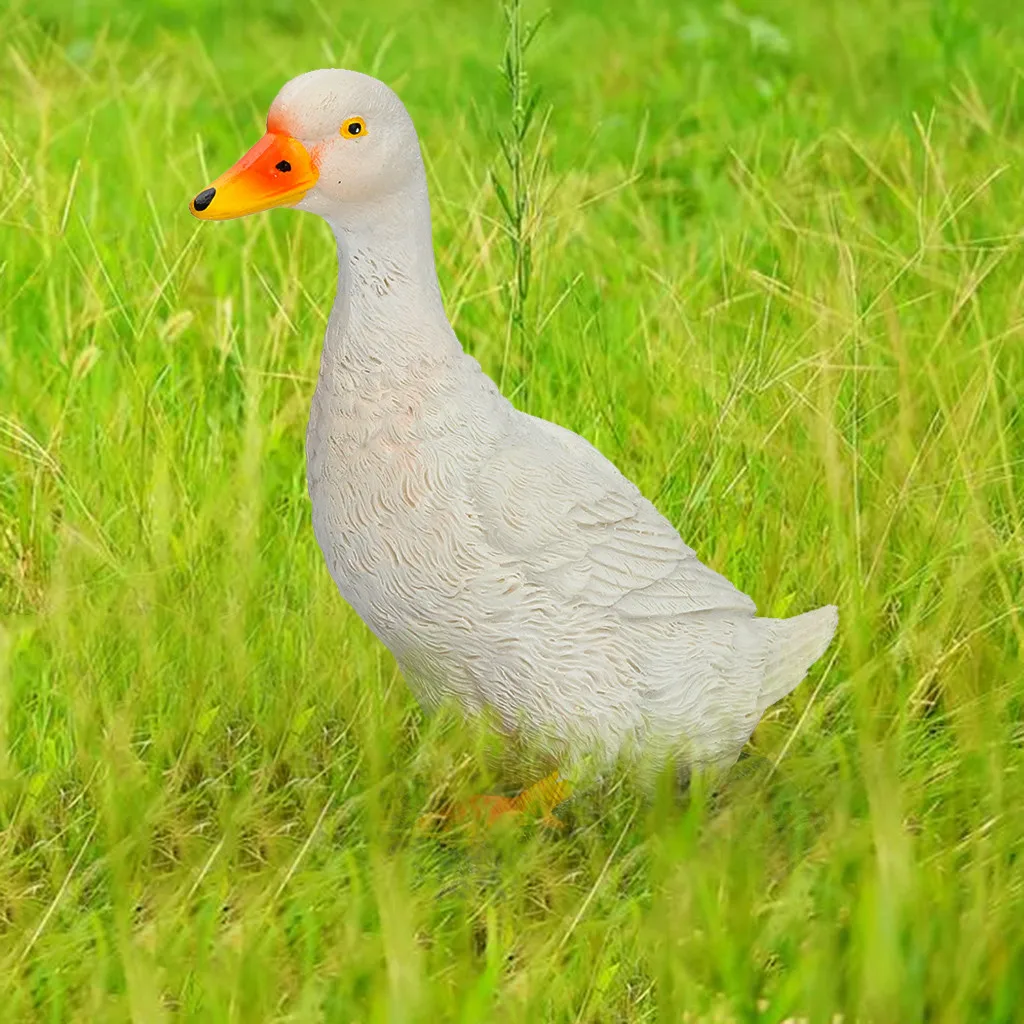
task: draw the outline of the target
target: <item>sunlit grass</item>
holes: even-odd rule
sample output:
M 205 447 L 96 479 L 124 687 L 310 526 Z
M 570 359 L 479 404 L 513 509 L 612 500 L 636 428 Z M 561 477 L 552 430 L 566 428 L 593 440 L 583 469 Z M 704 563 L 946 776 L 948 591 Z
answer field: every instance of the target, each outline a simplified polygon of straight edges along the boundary
M 768 716 L 724 791 L 640 800 L 626 779 L 578 803 L 567 835 L 499 835 L 484 845 L 415 835 L 414 820 L 438 794 L 493 786 L 485 744 L 451 717 L 424 720 L 388 655 L 335 593 L 310 530 L 302 439 L 336 267 L 327 228 L 294 212 L 200 227 L 186 201 L 255 140 L 276 88 L 299 71 L 335 63 L 376 72 L 400 90 L 421 132 L 431 182 L 438 264 L 449 312 L 465 345 L 497 379 L 509 356 L 509 290 L 516 263 L 492 182 L 509 103 L 499 69 L 505 27 L 498 5 L 451 3 L 443 16 L 405 0 L 340 13 L 321 3 L 81 5 L 18 2 L 0 17 L 0 1011 L 3 1020 L 582 1020 L 1013 1021 L 1024 996 L 1024 679 L 1021 672 L 1024 334 L 1023 21 L 1017 4 L 813 5 L 559 4 L 527 58 L 546 111 L 528 287 L 516 401 L 589 437 L 670 517 L 697 552 L 775 616 L 838 602 L 840 635 L 806 682 Z

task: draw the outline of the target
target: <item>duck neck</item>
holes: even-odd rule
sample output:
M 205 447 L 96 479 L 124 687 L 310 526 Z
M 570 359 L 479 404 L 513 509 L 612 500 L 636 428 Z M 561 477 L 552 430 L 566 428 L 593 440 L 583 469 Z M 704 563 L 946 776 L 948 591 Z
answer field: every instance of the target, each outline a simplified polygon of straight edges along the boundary
M 343 389 L 356 386 L 368 374 L 399 380 L 462 354 L 462 350 L 447 320 L 435 270 L 428 194 L 425 179 L 403 192 L 378 203 L 347 203 L 328 219 L 334 232 L 338 251 L 338 287 L 325 338 L 320 381 Z

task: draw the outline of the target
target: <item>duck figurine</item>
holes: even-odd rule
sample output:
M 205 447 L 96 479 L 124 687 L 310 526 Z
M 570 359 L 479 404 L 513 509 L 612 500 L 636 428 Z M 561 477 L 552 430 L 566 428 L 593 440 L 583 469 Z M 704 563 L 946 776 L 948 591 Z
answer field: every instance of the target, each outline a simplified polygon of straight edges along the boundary
M 372 77 L 349 70 L 327 69 L 306 73 L 285 84 L 270 107 L 266 134 L 235 165 L 191 200 L 191 213 L 203 220 L 228 219 L 284 206 L 317 214 L 330 224 L 337 242 L 339 274 L 305 441 L 314 533 L 339 592 L 391 652 L 424 709 L 454 699 L 467 714 L 491 713 L 502 729 L 546 753 L 559 770 L 513 798 L 482 798 L 488 820 L 536 804 L 545 815 L 566 795 L 570 765 L 649 757 L 720 769 L 732 765 L 766 709 L 789 693 L 826 649 L 838 624 L 837 608 L 829 605 L 785 620 L 755 617 L 755 604 L 724 577 L 703 564 L 651 502 L 597 449 L 572 431 L 517 410 L 461 346 L 447 318 L 436 276 L 426 175 L 414 123 L 394 91 Z

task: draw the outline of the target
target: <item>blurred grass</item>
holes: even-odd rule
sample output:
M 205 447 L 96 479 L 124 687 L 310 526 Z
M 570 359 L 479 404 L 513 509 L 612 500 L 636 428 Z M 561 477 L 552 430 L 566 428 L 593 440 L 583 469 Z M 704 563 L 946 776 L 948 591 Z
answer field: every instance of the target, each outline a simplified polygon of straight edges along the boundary
M 625 780 L 577 808 L 568 836 L 499 836 L 484 846 L 414 837 L 410 825 L 434 793 L 490 785 L 481 739 L 450 718 L 423 719 L 387 654 L 334 592 L 309 528 L 302 437 L 335 270 L 326 227 L 292 212 L 201 228 L 187 215 L 186 201 L 258 137 L 267 106 L 282 82 L 309 67 L 343 65 L 377 73 L 400 91 L 419 127 L 429 167 L 441 283 L 459 336 L 495 377 L 502 371 L 510 258 L 489 176 L 506 113 L 498 66 L 504 28 L 497 5 L 459 0 L 434 11 L 406 0 L 340 8 L 322 2 L 12 2 L 0 16 L 0 984 L 4 1020 L 469 1021 L 1012 1021 L 1024 996 L 1024 680 L 1021 672 L 1024 257 L 1022 184 L 1024 13 L 1016 2 L 698 4 L 561 2 L 531 51 L 530 70 L 552 108 L 526 324 L 532 358 L 520 403 L 591 438 L 653 499 L 704 557 L 776 616 L 839 601 L 840 641 L 802 687 L 763 723 L 730 785 L 715 798 L 639 800 Z

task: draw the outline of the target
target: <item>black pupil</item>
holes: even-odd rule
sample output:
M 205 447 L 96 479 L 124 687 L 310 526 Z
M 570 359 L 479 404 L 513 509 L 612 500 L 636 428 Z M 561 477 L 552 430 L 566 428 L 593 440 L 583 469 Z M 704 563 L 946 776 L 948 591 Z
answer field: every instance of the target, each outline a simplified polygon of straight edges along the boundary
M 289 172 L 291 169 L 291 164 L 286 160 L 282 160 L 276 164 L 276 169 L 282 172 Z
M 361 131 L 361 125 L 358 123 L 354 123 L 349 126 L 349 133 L 352 135 L 358 135 Z

